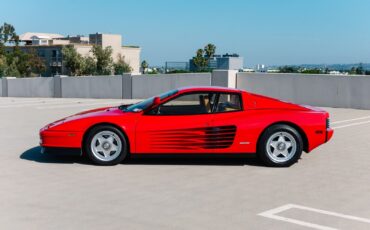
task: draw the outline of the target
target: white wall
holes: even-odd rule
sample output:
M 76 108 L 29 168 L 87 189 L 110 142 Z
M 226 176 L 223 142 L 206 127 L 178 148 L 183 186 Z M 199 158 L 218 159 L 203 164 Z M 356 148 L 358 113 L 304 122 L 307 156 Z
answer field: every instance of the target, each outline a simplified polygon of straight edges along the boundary
M 236 73 L 239 71 L 235 70 L 214 70 L 212 73 L 212 82 L 211 80 L 212 86 L 220 86 L 225 87 L 236 88 Z
M 237 73 L 237 88 L 243 89 L 252 92 L 296 103 L 319 106 L 365 109 L 370 109 L 370 76 L 353 76 L 331 75 L 288 74 L 277 74 L 255 73 Z
M 0 78 L 0 96 L 6 96 L 4 95 L 3 94 L 3 80 L 4 79 Z
M 66 98 L 122 98 L 122 76 L 88 76 L 84 77 L 61 77 L 61 97 Z
M 132 98 L 146 98 L 160 94 L 167 91 L 181 87 L 190 86 L 211 86 L 211 73 L 193 73 L 191 74 L 170 74 L 148 75 L 149 74 L 144 75 L 132 76 Z
M 211 73 L 177 74 L 144 75 L 104 76 L 39 78 L 3 78 L 0 82 L 0 95 L 12 97 L 56 97 L 79 98 L 147 98 L 176 88 L 188 86 L 220 86 L 235 87 L 256 93 L 296 103 L 316 106 L 350 108 L 363 109 L 370 109 L 370 76 L 344 76 L 322 75 L 288 74 L 244 73 L 236 73 L 232 71 L 219 70 Z
M 7 79 L 7 96 L 10 97 L 53 97 L 54 95 L 54 87 L 53 78 L 36 77 L 34 78 L 21 78 Z

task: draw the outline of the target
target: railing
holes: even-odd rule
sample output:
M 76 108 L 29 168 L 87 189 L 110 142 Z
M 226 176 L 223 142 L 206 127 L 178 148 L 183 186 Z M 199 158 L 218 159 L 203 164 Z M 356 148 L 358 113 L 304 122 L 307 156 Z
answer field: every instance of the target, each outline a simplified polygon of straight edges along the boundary
M 53 66 L 58 67 L 62 66 L 62 57 L 52 57 L 50 60 L 50 66 Z

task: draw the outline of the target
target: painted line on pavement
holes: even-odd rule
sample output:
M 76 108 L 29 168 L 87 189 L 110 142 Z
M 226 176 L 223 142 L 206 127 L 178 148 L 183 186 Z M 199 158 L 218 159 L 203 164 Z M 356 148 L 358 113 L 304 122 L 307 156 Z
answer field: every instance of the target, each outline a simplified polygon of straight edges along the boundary
M 125 103 L 121 102 L 115 101 L 117 102 L 107 102 L 89 103 L 81 103 L 69 105 L 62 105 L 50 106 L 46 106 L 40 107 L 42 106 L 37 107 L 37 109 L 57 109 L 62 108 L 79 107 L 83 107 L 99 105 L 108 105 L 115 106 L 120 105 Z
M 370 123 L 370 120 L 367 121 L 352 123 L 345 125 L 335 127 L 335 126 L 331 128 L 335 129 L 339 129 L 348 127 L 360 125 Z
M 370 224 L 370 219 L 353 216 L 334 212 L 319 209 L 293 204 L 288 204 L 272 209 L 266 211 L 258 214 L 260 216 L 261 216 L 272 219 L 290 223 L 310 228 L 322 230 L 336 230 L 338 229 L 334 228 L 331 227 L 308 222 L 299 220 L 297 219 L 289 218 L 277 215 L 279 213 L 286 211 L 290 209 L 298 209 L 319 213 L 325 215 L 333 216 L 341 218 Z
M 51 105 L 64 105 L 80 103 L 94 103 L 97 101 L 84 102 L 80 100 L 69 101 L 65 101 L 59 100 L 57 101 L 47 101 L 49 102 L 44 101 L 40 101 L 36 103 L 37 102 L 29 103 L 21 103 L 15 104 L 17 103 L 6 105 L 0 105 L 0 108 L 16 108 L 21 107 L 32 106 L 36 107 L 37 106 L 41 106 L 46 105 L 44 106 Z
M 368 119 L 370 119 L 370 116 L 366 116 L 362 117 L 351 119 L 344 120 L 332 122 L 331 124 L 336 124 L 345 123 L 353 121 Z
M 4 103 L 0 103 L 0 106 L 8 106 L 17 105 L 30 104 L 30 105 L 39 103 L 46 102 L 46 100 L 36 100 L 32 101 L 12 101 Z

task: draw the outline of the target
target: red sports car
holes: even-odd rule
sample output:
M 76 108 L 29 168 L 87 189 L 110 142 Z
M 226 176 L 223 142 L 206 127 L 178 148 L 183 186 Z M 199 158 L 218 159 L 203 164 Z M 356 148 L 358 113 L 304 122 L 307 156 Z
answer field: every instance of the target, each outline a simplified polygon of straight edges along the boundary
M 83 112 L 57 121 L 49 124 L 40 130 L 40 143 L 44 151 L 69 148 L 78 149 L 87 155 L 94 163 L 102 165 L 114 165 L 119 163 L 129 155 L 146 154 L 246 154 L 255 153 L 267 166 L 290 166 L 300 158 L 302 151 L 309 152 L 320 145 L 328 141 L 333 135 L 333 131 L 329 126 L 329 113 L 316 108 L 294 104 L 236 89 L 217 87 L 188 87 L 173 90 L 131 105 L 123 105 L 118 107 L 102 108 Z

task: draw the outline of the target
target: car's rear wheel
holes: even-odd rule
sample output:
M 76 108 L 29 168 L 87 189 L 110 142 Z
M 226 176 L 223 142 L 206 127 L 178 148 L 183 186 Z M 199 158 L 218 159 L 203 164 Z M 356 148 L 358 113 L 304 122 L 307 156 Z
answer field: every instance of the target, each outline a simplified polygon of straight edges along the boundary
M 292 127 L 287 125 L 278 125 L 280 124 L 269 127 L 262 135 L 258 147 L 258 155 L 261 160 L 268 166 L 282 167 L 288 167 L 297 162 L 301 155 L 303 150 L 303 143 L 302 138 L 298 131 Z
M 87 136 L 86 140 L 84 144 L 84 148 L 87 155 L 94 163 L 101 165 L 115 165 L 119 163 L 126 158 L 127 154 L 127 143 L 125 138 L 121 131 L 116 128 L 112 126 L 106 125 L 100 125 L 102 126 L 97 126 L 91 129 Z

